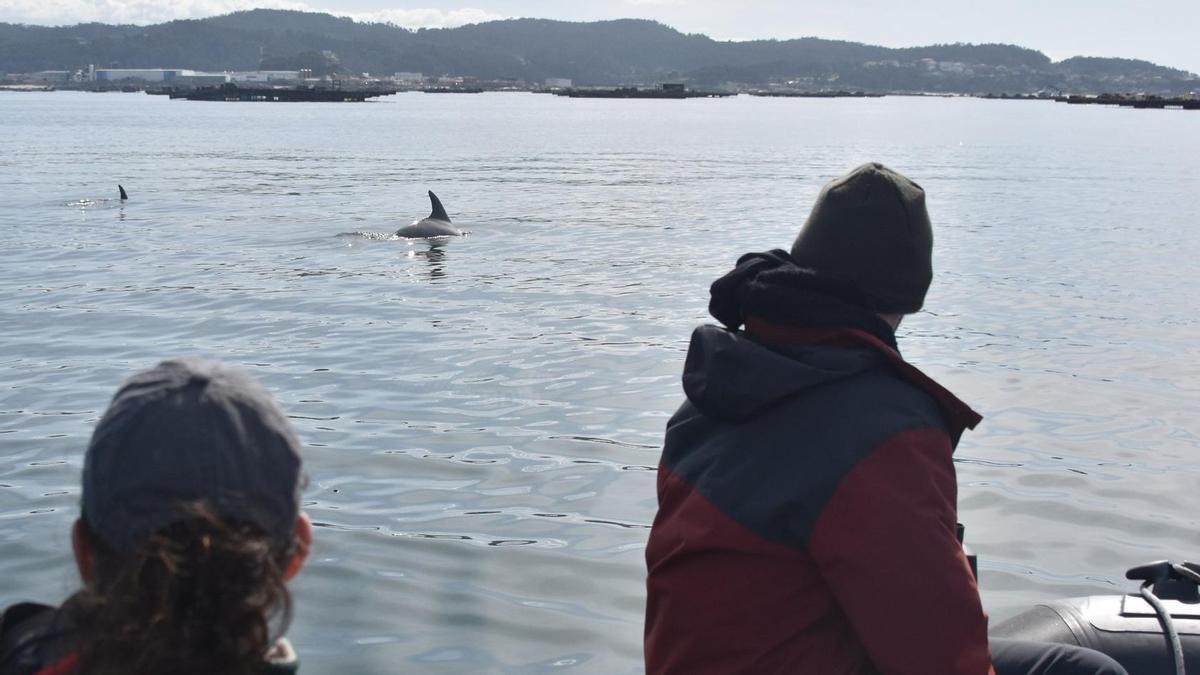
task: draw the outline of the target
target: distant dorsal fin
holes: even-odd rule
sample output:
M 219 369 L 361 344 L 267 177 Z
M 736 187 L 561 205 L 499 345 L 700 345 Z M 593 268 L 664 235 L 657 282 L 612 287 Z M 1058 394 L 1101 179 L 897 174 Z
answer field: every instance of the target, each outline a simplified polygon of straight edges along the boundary
M 439 220 L 447 222 L 451 222 L 451 221 L 437 196 L 431 191 L 428 192 L 432 207 L 432 211 L 429 218 L 435 220 Z
M 124 188 L 120 185 L 118 185 L 120 200 L 124 201 L 128 199 L 128 196 Z

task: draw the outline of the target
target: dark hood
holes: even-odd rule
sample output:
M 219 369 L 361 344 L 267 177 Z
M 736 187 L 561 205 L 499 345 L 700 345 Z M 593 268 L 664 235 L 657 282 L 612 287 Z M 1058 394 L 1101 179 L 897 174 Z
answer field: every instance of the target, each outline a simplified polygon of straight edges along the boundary
M 709 325 L 699 327 L 693 332 L 683 375 L 683 387 L 688 399 L 707 417 L 733 423 L 745 421 L 795 394 L 885 364 L 885 357 L 870 349 L 850 349 L 824 346 L 768 347 L 743 333 Z
M 801 266 L 784 250 L 742 255 L 734 269 L 714 282 L 711 287 L 710 313 L 726 327 L 702 326 L 693 333 L 683 377 L 684 390 L 690 401 L 708 417 L 736 423 L 749 419 L 769 407 L 800 392 L 883 364 L 884 357 L 870 348 L 849 349 L 818 345 L 770 345 L 736 330 L 753 317 L 777 325 L 804 328 L 853 328 L 869 333 L 895 349 L 895 336 L 889 325 L 870 309 L 867 299 L 853 286 Z
M 964 428 L 974 428 L 981 418 L 975 411 L 902 358 L 891 326 L 870 309 L 870 303 L 855 286 L 801 266 L 784 250 L 742 255 L 734 270 L 712 283 L 709 312 L 726 327 L 702 326 L 693 333 L 682 382 L 689 401 L 707 416 L 738 424 L 793 395 L 877 367 L 886 367 L 933 397 L 943 411 L 955 444 Z M 751 323 L 750 334 L 737 329 Z
M 878 338 L 888 346 L 898 351 L 893 329 L 871 308 L 870 302 L 858 288 L 848 282 L 824 275 L 802 266 L 785 251 L 777 249 L 766 252 L 745 254 L 738 259 L 735 269 L 718 279 L 710 287 L 709 313 L 729 329 L 736 329 L 744 324 L 748 317 L 756 317 L 778 325 L 811 328 L 845 328 L 861 330 Z

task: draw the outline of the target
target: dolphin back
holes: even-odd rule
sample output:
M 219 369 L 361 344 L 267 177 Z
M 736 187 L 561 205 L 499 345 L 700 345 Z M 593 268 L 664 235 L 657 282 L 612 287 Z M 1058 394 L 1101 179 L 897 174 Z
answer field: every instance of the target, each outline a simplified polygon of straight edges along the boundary
M 119 192 L 119 196 L 120 200 L 127 200 L 128 196 L 124 188 L 119 184 L 118 186 Z
M 428 219 L 444 221 L 448 223 L 451 221 L 437 196 L 431 191 L 428 192 L 432 207 L 432 211 Z

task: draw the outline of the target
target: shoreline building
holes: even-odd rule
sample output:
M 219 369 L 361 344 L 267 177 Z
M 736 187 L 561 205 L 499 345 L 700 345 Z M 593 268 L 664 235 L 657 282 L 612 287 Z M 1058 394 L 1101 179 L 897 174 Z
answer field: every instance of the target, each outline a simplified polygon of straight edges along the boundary
M 302 78 L 302 71 L 243 71 L 212 73 L 187 69 L 154 68 L 134 69 L 116 69 L 88 67 L 87 76 L 90 81 L 101 82 L 116 82 L 126 80 L 136 80 L 152 83 L 184 84 L 199 85 L 221 84 L 229 82 L 262 83 L 294 83 Z
M 96 68 L 89 66 L 88 72 L 92 81 L 103 82 L 112 82 L 129 79 L 134 79 L 149 82 L 166 82 L 181 76 L 189 76 L 195 74 L 195 71 L 180 69 L 120 69 Z

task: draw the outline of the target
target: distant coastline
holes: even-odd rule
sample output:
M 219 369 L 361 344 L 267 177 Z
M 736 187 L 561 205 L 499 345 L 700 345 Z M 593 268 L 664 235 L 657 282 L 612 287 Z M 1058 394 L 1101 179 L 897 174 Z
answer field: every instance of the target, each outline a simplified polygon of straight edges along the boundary
M 404 92 L 428 94 L 480 94 L 486 92 L 548 94 L 581 99 L 601 99 L 682 100 L 698 98 L 724 98 L 742 95 L 763 98 L 814 99 L 850 98 L 855 99 L 875 99 L 887 97 L 929 97 L 1054 102 L 1076 105 L 1094 105 L 1159 110 L 1169 109 L 1200 110 L 1200 97 L 1164 97 L 1140 94 L 1064 95 L 1051 96 L 1043 95 L 1009 94 L 968 95 L 936 93 L 872 93 L 839 91 L 819 92 L 776 91 L 722 92 L 685 90 L 677 89 L 682 85 L 667 85 L 656 88 L 640 88 L 636 87 L 554 90 L 543 88 L 490 90 L 481 88 L 455 88 L 449 87 L 403 90 L 394 88 L 350 86 L 346 89 L 315 86 L 239 86 L 228 84 L 221 87 L 147 87 L 143 86 L 63 87 L 63 91 L 102 93 L 142 93 L 192 101 L 229 102 L 306 102 L 310 103 L 363 102 Z M 0 92 L 26 93 L 59 91 L 52 86 L 0 84 Z
M 1131 58 L 1076 57 L 1056 62 L 1037 50 L 1005 44 L 950 44 L 895 48 L 816 38 L 722 42 L 700 35 L 687 35 L 654 21 L 628 20 L 575 23 L 535 19 L 502 20 L 447 29 L 413 31 L 386 24 L 358 23 L 326 14 L 260 9 L 204 19 L 145 26 L 82 25 L 50 28 L 0 23 L 0 84 L 70 86 L 83 84 L 95 71 L 182 70 L 210 73 L 261 71 L 308 71 L 312 78 L 376 80 L 397 86 L 530 90 L 540 88 L 593 87 L 652 87 L 675 81 L 697 90 L 795 92 L 807 95 L 838 92 L 986 95 L 1096 95 L 1115 92 L 1180 98 L 1200 92 L 1200 75 Z

